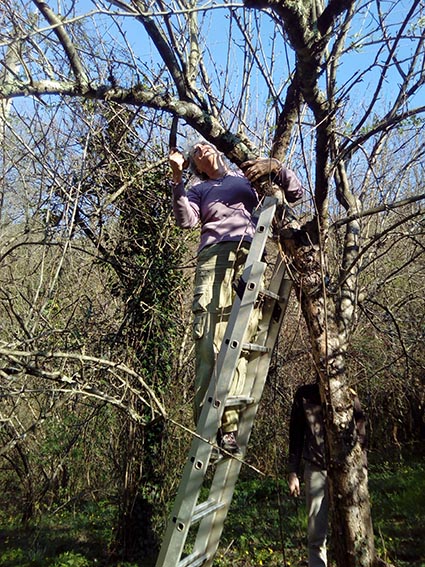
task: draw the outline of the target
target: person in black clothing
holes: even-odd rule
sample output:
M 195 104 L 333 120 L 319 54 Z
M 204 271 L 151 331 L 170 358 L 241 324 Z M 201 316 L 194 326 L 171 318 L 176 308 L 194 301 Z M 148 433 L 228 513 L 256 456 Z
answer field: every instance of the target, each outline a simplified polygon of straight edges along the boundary
M 325 435 L 322 405 L 318 383 L 301 386 L 296 392 L 291 411 L 289 434 L 288 483 L 290 494 L 298 497 L 300 493 L 300 484 L 299 477 L 301 466 L 301 461 L 304 460 L 304 474 L 306 498 L 306 504 L 308 515 L 308 555 L 309 567 L 326 567 L 327 563 L 326 543 L 328 520 L 328 502 L 327 475 L 325 457 Z M 354 415 L 357 433 L 361 445 L 365 447 L 365 418 L 357 396 L 354 400 Z

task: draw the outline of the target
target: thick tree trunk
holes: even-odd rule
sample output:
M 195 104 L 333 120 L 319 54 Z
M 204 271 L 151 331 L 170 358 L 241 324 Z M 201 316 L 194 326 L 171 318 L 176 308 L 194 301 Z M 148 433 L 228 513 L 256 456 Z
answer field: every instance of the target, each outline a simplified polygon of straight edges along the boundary
M 332 506 L 332 540 L 335 556 L 339 565 L 347 567 L 356 566 L 369 566 L 375 564 L 375 550 L 368 487 L 367 467 L 363 463 L 363 452 L 358 443 L 348 452 L 343 462 L 331 462 L 328 472 L 329 476 L 329 486 L 331 503 L 340 502 L 338 506 Z
M 338 329 L 334 296 L 327 295 L 324 252 L 320 247 L 316 220 L 313 220 L 298 231 L 281 231 L 281 242 L 292 263 L 292 272 L 295 276 L 295 285 L 309 331 L 316 368 L 320 378 L 320 389 L 324 408 L 327 437 L 327 455 L 331 512 L 330 530 L 331 548 L 338 567 L 372 567 L 385 564 L 376 557 L 369 496 L 367 471 L 364 454 L 357 437 L 354 419 L 354 404 L 355 392 L 351 389 L 345 366 L 345 336 L 341 336 Z

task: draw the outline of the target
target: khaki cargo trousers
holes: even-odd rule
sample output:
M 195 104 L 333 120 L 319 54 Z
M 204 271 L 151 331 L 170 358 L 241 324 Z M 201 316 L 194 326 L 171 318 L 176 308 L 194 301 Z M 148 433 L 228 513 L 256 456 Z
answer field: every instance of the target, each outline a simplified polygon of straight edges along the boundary
M 214 367 L 229 317 L 234 297 L 233 283 L 238 280 L 243 271 L 250 244 L 244 241 L 242 242 L 224 242 L 206 247 L 199 253 L 195 277 L 194 294 L 192 309 L 194 317 L 193 324 L 193 336 L 195 343 L 196 366 L 194 406 L 195 423 L 198 421 L 206 393 L 211 379 L 215 380 Z M 242 394 L 247 369 L 249 353 L 242 353 L 230 386 L 229 395 L 234 396 Z M 230 409 L 224 412 L 221 427 L 223 433 L 235 431 L 238 425 L 238 410 Z M 252 341 L 255 335 L 260 317 L 260 309 L 255 309 L 245 336 L 244 342 Z
M 304 475 L 306 494 L 306 503 L 308 518 L 308 545 L 309 567 L 327 567 L 327 554 L 326 545 L 328 521 L 328 499 L 327 472 L 312 465 L 306 462 Z

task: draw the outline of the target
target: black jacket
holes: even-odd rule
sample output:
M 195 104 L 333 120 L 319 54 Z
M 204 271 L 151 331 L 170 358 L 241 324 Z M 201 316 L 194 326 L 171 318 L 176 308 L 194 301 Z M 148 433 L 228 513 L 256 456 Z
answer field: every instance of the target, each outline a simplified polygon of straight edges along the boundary
M 291 412 L 289 431 L 289 443 L 288 472 L 294 472 L 299 474 L 302 458 L 314 466 L 322 470 L 326 470 L 325 451 L 325 435 L 322 406 L 318 384 L 314 383 L 300 387 L 296 392 Z M 365 429 L 365 417 L 357 396 L 354 400 L 354 417 L 356 425 L 356 432 L 363 447 L 365 447 L 366 440 Z

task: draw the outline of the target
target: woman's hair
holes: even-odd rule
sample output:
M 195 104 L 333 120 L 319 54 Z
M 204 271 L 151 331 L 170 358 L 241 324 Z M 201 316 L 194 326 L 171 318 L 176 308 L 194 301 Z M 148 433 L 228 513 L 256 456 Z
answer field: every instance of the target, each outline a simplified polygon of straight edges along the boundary
M 192 143 L 185 154 L 188 161 L 188 166 L 191 173 L 200 179 L 205 180 L 209 177 L 204 173 L 199 171 L 195 163 L 194 156 L 197 145 L 201 143 L 204 144 L 208 143 L 201 140 L 196 141 L 198 142 Z M 215 147 L 211 144 L 209 144 L 213 147 Z
M 211 146 L 217 153 L 221 158 L 222 155 L 213 144 L 203 139 L 200 139 L 195 142 L 191 143 L 184 153 L 184 155 L 188 162 L 188 167 L 191 173 L 200 179 L 205 180 L 209 179 L 207 175 L 203 172 L 200 172 L 196 166 L 194 158 L 195 149 L 199 144 Z M 227 170 L 228 168 L 227 164 L 222 160 L 224 165 Z

